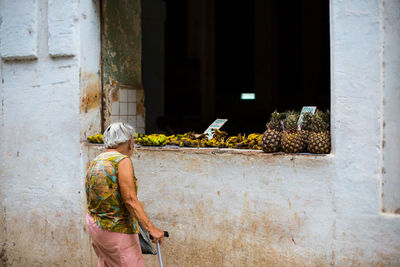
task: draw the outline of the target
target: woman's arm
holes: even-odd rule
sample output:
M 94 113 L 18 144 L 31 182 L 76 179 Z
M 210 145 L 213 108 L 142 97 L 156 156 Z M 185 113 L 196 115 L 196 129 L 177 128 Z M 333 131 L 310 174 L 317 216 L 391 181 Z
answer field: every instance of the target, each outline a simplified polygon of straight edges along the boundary
M 136 195 L 134 182 L 133 179 L 133 166 L 130 158 L 125 158 L 119 162 L 119 166 L 118 168 L 119 172 L 118 177 L 118 181 L 122 198 L 123 201 L 128 210 L 134 217 L 138 219 L 143 228 L 148 231 L 150 235 L 154 238 L 152 242 L 162 242 L 164 238 L 164 232 L 154 226 L 146 214 L 143 208 Z

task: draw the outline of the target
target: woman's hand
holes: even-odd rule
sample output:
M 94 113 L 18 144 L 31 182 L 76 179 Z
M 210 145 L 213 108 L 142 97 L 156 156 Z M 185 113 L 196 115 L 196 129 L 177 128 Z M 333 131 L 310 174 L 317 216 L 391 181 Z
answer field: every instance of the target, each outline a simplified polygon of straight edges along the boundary
M 135 188 L 133 180 L 134 175 L 132 163 L 129 157 L 121 160 L 119 164 L 119 168 L 118 181 L 122 198 L 128 210 L 140 223 L 144 229 L 148 231 L 153 238 L 152 243 L 162 243 L 164 239 L 164 232 L 159 229 L 153 225 L 148 217 L 145 212 L 135 193 Z
M 154 226 L 150 229 L 149 233 L 152 238 L 152 242 L 155 243 L 159 243 L 161 244 L 164 240 L 164 232 L 156 227 Z

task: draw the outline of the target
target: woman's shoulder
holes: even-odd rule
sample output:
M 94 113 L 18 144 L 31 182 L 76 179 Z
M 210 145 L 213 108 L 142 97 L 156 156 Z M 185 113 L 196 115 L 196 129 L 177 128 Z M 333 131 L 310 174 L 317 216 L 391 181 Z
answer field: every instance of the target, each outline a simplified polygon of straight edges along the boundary
M 114 162 L 118 162 L 125 158 L 129 158 L 128 156 L 121 153 L 117 151 L 107 151 L 109 152 L 104 152 L 99 155 L 99 157 L 103 160 L 109 160 Z

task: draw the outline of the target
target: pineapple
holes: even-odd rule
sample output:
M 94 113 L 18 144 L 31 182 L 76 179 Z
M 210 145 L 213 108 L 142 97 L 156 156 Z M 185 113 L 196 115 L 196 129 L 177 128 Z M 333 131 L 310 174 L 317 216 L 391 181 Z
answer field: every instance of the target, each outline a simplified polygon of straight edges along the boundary
M 300 126 L 301 130 L 301 134 L 304 142 L 305 142 L 305 148 L 307 147 L 309 135 L 311 130 L 311 122 L 313 115 L 311 112 L 307 112 L 303 114 L 303 118 Z
M 331 111 L 327 110 L 323 113 L 322 117 L 326 124 L 327 123 L 328 125 L 328 130 L 330 130 L 330 112 Z
M 263 134 L 260 144 L 264 152 L 270 153 L 275 152 L 279 152 L 281 147 L 280 143 L 281 141 L 282 125 L 281 120 L 284 115 L 285 114 L 279 113 L 275 110 L 271 115 L 270 121 L 266 124 L 267 129 L 266 130 Z
M 297 112 L 291 111 L 292 112 L 288 112 L 286 117 L 284 121 L 284 130 L 282 136 L 281 142 L 282 150 L 287 153 L 297 153 L 301 152 L 306 148 L 305 143 L 302 135 L 300 130 L 296 129 L 298 128 L 297 122 L 298 122 L 299 115 Z
M 330 117 L 329 111 L 325 112 L 317 111 L 312 118 L 311 127 L 311 131 L 309 135 L 308 142 L 308 151 L 312 153 L 319 154 L 329 154 L 331 147 L 329 127 Z

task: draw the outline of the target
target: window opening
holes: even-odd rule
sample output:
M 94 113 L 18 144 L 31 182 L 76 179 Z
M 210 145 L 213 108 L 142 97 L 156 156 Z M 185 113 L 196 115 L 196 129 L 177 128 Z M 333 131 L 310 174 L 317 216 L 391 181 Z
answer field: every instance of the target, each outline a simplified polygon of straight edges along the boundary
M 305 0 L 292 2 L 253 0 L 241 2 L 206 0 L 202 1 L 188 0 L 152 0 L 144 4 L 143 11 L 143 55 L 143 66 L 145 90 L 158 90 L 146 86 L 154 77 L 145 73 L 152 72 L 151 67 L 161 68 L 160 64 L 164 64 L 164 83 L 159 85 L 158 91 L 163 93 L 163 111 L 158 114 L 158 128 L 154 122 L 146 121 L 148 132 L 155 132 L 161 128 L 167 128 L 177 133 L 191 131 L 202 132 L 216 118 L 225 118 L 230 119 L 223 129 L 231 134 L 257 132 L 263 131 L 271 113 L 275 108 L 281 111 L 299 109 L 303 106 L 315 106 L 324 110 L 330 108 L 329 1 Z M 163 39 L 152 38 L 155 20 L 145 20 L 153 14 L 160 14 L 160 8 L 165 16 L 165 23 L 159 21 L 159 36 L 165 35 Z M 252 102 L 241 98 L 243 93 L 253 93 L 256 97 Z M 146 99 L 147 108 L 160 99 Z M 149 55 L 162 55 L 158 64 Z M 163 47 L 155 46 L 163 42 Z M 154 64 L 146 64 L 149 59 Z
M 215 118 L 225 118 L 229 120 L 222 129 L 233 135 L 240 133 L 263 132 L 272 111 L 300 110 L 302 106 L 316 106 L 323 110 L 330 108 L 330 74 L 329 1 L 307 0 L 297 0 L 289 4 L 279 1 L 250 0 L 245 2 L 206 0 L 164 0 L 134 1 L 123 0 L 119 1 L 102 1 L 102 63 L 105 112 L 104 116 L 105 124 L 117 119 L 132 123 L 142 132 L 184 133 L 188 131 L 203 132 Z M 135 91 L 136 101 L 130 99 L 113 105 L 124 93 L 119 90 Z M 243 94 L 254 94 L 254 100 L 243 99 Z M 130 114 L 129 104 L 136 104 L 136 114 L 132 109 Z M 125 115 L 125 102 L 128 107 Z

